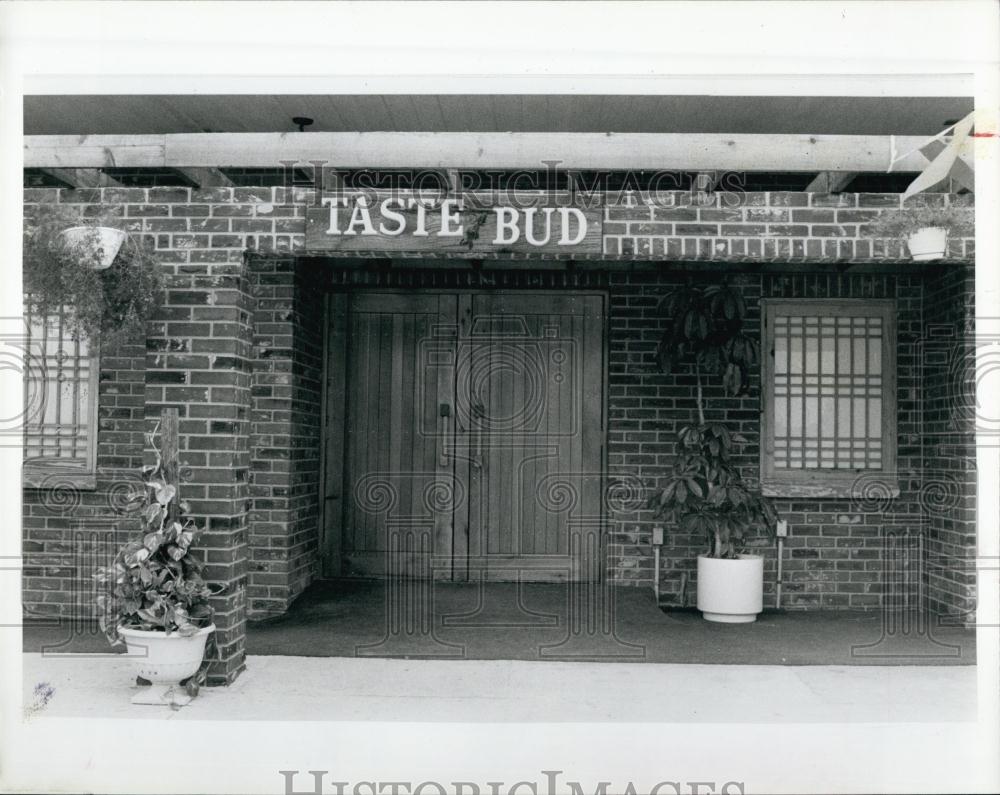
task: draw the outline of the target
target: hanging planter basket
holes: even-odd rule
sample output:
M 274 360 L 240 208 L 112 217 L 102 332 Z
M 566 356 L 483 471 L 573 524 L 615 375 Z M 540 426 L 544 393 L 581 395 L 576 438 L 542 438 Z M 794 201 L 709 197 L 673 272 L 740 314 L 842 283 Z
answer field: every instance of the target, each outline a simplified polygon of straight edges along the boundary
M 914 206 L 883 213 L 869 227 L 872 236 L 905 241 L 913 262 L 931 262 L 946 257 L 949 236 L 963 237 L 972 235 L 974 231 L 974 212 L 972 206 L 953 204 L 946 206 Z
M 944 227 L 924 227 L 910 234 L 907 239 L 907 245 L 913 260 L 918 262 L 938 260 L 944 257 L 947 249 L 948 229 Z
M 93 265 L 94 270 L 105 270 L 112 265 L 127 237 L 127 232 L 113 227 L 99 226 L 73 226 L 62 231 L 61 236 L 66 245 L 72 248 L 77 248 L 85 246 L 93 246 L 98 253 Z
M 84 217 L 77 211 L 59 204 L 39 206 L 25 224 L 22 266 L 27 315 L 38 318 L 57 316 L 63 317 L 65 332 L 74 336 L 100 340 L 112 347 L 119 341 L 144 334 L 146 322 L 162 300 L 163 275 L 152 244 L 118 227 L 122 220 L 107 208 L 102 214 Z

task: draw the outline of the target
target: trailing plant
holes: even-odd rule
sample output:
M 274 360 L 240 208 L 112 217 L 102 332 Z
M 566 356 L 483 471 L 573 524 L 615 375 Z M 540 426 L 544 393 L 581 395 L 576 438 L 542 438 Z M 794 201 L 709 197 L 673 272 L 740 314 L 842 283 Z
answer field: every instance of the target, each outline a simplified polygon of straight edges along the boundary
M 737 396 L 748 393 L 751 369 L 759 359 L 759 343 L 743 331 L 746 314 L 746 302 L 738 289 L 726 283 L 701 287 L 689 284 L 662 298 L 659 307 L 665 318 L 664 332 L 657 349 L 657 360 L 663 372 L 673 372 L 681 363 L 689 362 L 695 371 L 698 424 L 684 425 L 677 434 L 677 450 L 670 477 L 649 501 L 657 516 L 673 522 L 684 532 L 704 534 L 708 542 L 708 556 L 720 558 L 737 558 L 751 532 L 771 534 L 778 516 L 771 500 L 745 482 L 732 457 L 736 447 L 747 442 L 745 438 L 732 432 L 723 424 L 705 422 L 703 380 L 708 375 L 720 376 L 726 394 Z
M 98 586 L 97 608 L 101 627 L 112 646 L 124 642 L 118 631 L 120 626 L 144 630 L 158 630 L 189 635 L 212 623 L 213 609 L 208 600 L 213 591 L 202 575 L 203 564 L 191 552 L 195 536 L 192 520 L 186 516 L 188 505 L 180 500 L 175 486 L 167 482 L 161 453 L 155 442 L 158 427 L 146 437 L 155 454 L 155 463 L 143 467 L 144 490 L 138 499 L 138 515 L 141 527 L 139 537 L 126 543 L 119 551 L 110 566 L 99 568 L 95 575 Z
M 945 228 L 951 233 L 963 235 L 972 233 L 974 222 L 974 211 L 972 207 L 951 205 L 946 207 L 921 206 L 896 210 L 880 214 L 871 224 L 871 231 L 876 237 L 895 238 L 905 238 L 923 228 Z
M 151 247 L 128 234 L 111 266 L 102 270 L 97 267 L 103 257 L 97 226 L 108 226 L 123 229 L 122 221 L 107 208 L 100 208 L 95 216 L 83 218 L 67 205 L 41 205 L 37 214 L 26 222 L 24 232 L 23 265 L 25 299 L 28 312 L 38 318 L 62 313 L 68 331 L 75 337 L 100 338 L 113 344 L 120 339 L 144 333 L 146 321 L 159 303 L 162 294 L 163 278 Z M 73 226 L 87 226 L 94 230 L 77 243 L 70 242 L 62 232 Z

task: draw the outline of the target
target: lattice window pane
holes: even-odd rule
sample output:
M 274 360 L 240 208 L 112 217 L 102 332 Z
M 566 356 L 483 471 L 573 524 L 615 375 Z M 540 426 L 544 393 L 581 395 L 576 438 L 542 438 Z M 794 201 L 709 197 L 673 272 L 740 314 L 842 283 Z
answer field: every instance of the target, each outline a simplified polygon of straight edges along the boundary
M 95 387 L 96 364 L 90 344 L 84 339 L 74 339 L 65 322 L 64 313 L 43 317 L 30 315 L 26 309 L 27 349 L 30 365 L 26 368 L 25 387 L 25 405 L 28 409 L 25 419 L 24 440 L 25 464 L 42 464 L 89 471 L 93 468 L 93 455 L 96 431 L 92 401 L 96 400 Z
M 881 469 L 883 464 L 883 436 L 882 401 L 884 381 L 882 354 L 884 325 L 883 316 L 866 313 L 854 316 L 847 312 L 832 314 L 782 313 L 779 309 L 773 319 L 774 374 L 771 425 L 773 429 L 774 463 L 775 470 L 828 470 Z

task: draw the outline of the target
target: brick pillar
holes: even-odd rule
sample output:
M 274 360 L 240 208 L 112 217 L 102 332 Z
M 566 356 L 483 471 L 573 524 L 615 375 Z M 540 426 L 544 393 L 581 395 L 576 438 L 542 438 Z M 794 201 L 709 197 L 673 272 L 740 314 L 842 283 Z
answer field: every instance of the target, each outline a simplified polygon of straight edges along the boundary
M 282 614 L 317 574 L 318 565 L 318 533 L 324 292 L 306 264 L 297 264 L 294 258 L 252 258 L 248 269 L 256 300 L 254 317 L 251 432 L 252 499 L 250 537 L 249 610 L 252 617 Z
M 151 426 L 164 406 L 178 407 L 180 417 L 181 495 L 190 505 L 190 513 L 201 532 L 196 546 L 207 562 L 205 574 L 208 581 L 224 586 L 224 591 L 213 599 L 219 658 L 209 669 L 209 685 L 230 684 L 245 667 L 246 591 L 249 483 L 249 434 L 251 318 L 252 300 L 243 264 L 234 263 L 215 276 L 210 265 L 184 265 L 169 280 L 165 303 L 159 312 L 147 342 L 146 425 Z
M 956 623 L 975 624 L 977 531 L 976 516 L 976 432 L 978 419 L 988 440 L 991 428 L 987 418 L 976 418 L 976 346 L 975 313 L 974 268 L 954 265 L 931 269 L 926 275 L 922 333 L 915 348 L 919 357 L 915 368 L 923 388 L 920 433 L 923 457 L 920 504 L 927 521 L 927 592 L 930 609 Z

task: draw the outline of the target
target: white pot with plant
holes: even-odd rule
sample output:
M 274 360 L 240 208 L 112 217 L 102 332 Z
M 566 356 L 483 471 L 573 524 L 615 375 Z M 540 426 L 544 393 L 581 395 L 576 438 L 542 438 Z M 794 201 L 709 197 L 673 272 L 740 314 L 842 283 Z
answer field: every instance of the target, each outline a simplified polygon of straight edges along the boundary
M 919 206 L 882 213 L 872 224 L 871 232 L 878 237 L 901 239 L 905 241 L 912 259 L 918 262 L 926 262 L 945 258 L 949 235 L 971 234 L 973 227 L 973 211 L 971 207 L 950 206 Z
M 70 333 L 113 345 L 118 339 L 144 336 L 146 322 L 160 302 L 164 277 L 150 246 L 124 228 L 125 222 L 106 206 L 92 216 L 84 216 L 82 204 L 37 205 L 25 220 L 23 255 L 24 288 L 27 313 L 34 317 L 61 316 Z
M 746 543 L 752 534 L 772 536 L 778 516 L 772 502 L 758 488 L 745 482 L 733 458 L 736 447 L 747 441 L 720 422 L 707 422 L 704 414 L 703 378 L 707 373 L 721 376 L 726 393 L 736 397 L 749 391 L 749 372 L 758 359 L 758 343 L 742 331 L 746 308 L 742 295 L 731 284 L 704 287 L 686 286 L 665 297 L 659 306 L 666 317 L 665 331 L 657 349 L 658 363 L 665 372 L 672 372 L 683 362 L 690 362 L 695 375 L 697 423 L 683 426 L 678 430 L 676 452 L 671 474 L 649 501 L 658 516 L 671 521 L 681 532 L 705 537 L 708 550 L 697 559 L 697 605 L 706 620 L 728 623 L 752 623 L 763 608 L 763 557 L 745 553 Z
M 110 226 L 97 225 L 91 226 L 84 225 L 69 227 L 61 231 L 61 236 L 66 245 L 76 250 L 88 252 L 87 256 L 91 261 L 90 267 L 96 270 L 105 270 L 112 265 L 128 235 L 124 230 Z
M 164 461 L 155 443 L 155 431 L 146 437 L 156 456 L 156 463 L 143 468 L 145 487 L 138 518 L 142 526 L 139 537 L 123 546 L 110 566 L 98 570 L 95 576 L 99 591 L 97 606 L 100 625 L 112 645 L 126 644 L 128 656 L 134 660 L 136 673 L 153 685 L 136 693 L 132 703 L 179 706 L 189 702 L 205 678 L 206 645 L 211 642 L 208 657 L 214 652 L 213 610 L 209 602 L 212 590 L 202 576 L 202 563 L 191 553 L 195 535 L 192 520 L 185 517 L 187 505 L 179 500 L 176 486 L 168 482 Z M 176 433 L 176 418 L 172 419 L 171 432 Z

